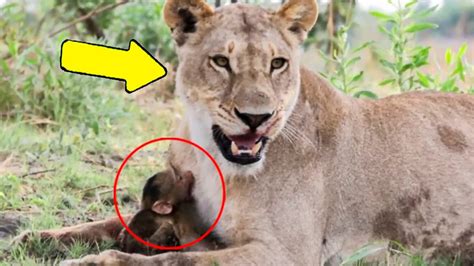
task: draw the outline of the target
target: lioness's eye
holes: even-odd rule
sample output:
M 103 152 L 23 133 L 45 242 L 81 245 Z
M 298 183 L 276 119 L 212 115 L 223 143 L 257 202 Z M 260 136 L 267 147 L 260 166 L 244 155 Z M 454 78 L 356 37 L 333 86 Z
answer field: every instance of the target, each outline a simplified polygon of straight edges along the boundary
M 227 58 L 223 56 L 218 55 L 213 57 L 212 58 L 213 61 L 217 66 L 227 68 L 229 67 L 229 62 L 228 58 Z
M 275 70 L 282 68 L 286 64 L 287 60 L 283 58 L 276 58 L 272 60 L 271 65 L 272 71 Z

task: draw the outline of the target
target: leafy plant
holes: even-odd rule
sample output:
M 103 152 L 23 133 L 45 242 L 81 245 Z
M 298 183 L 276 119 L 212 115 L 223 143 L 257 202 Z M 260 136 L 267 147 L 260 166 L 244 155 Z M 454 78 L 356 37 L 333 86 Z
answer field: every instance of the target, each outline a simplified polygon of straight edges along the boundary
M 334 68 L 331 70 L 326 70 L 327 74 L 320 73 L 325 77 L 337 88 L 347 94 L 352 95 L 357 98 L 362 97 L 377 98 L 376 94 L 370 91 L 360 89 L 364 74 L 364 71 L 356 70 L 354 66 L 361 60 L 360 52 L 373 43 L 369 41 L 354 49 L 351 49 L 348 39 L 348 32 L 350 28 L 350 25 L 346 26 L 343 26 L 338 29 L 334 40 L 335 48 L 332 57 L 327 56 L 324 52 L 320 51 L 321 56 L 326 60 L 328 68 Z
M 164 6 L 164 1 L 158 1 L 158 3 L 151 3 L 147 1 L 142 1 L 134 3 L 130 3 L 117 8 L 114 13 L 114 17 L 105 30 L 107 39 L 112 40 L 117 44 L 127 46 L 131 38 L 138 39 L 144 47 L 153 53 L 156 51 L 159 59 L 171 64 L 177 64 L 177 57 L 174 51 L 174 47 L 170 32 L 162 16 L 162 10 Z
M 308 37 L 304 43 L 304 47 L 307 48 L 311 46 L 314 46 L 323 51 L 330 54 L 333 49 L 336 48 L 334 42 L 334 37 L 337 32 L 337 28 L 341 25 L 349 25 L 355 12 L 356 0 L 332 0 L 320 4 L 320 10 L 318 18 L 318 22 L 308 33 Z
M 378 11 L 371 11 L 370 14 L 378 20 L 379 24 L 378 28 L 390 41 L 391 45 L 389 53 L 379 53 L 380 63 L 384 68 L 388 70 L 389 77 L 380 83 L 380 85 L 390 85 L 395 87 L 398 91 L 403 92 L 415 90 L 420 82 L 419 76 L 417 74 L 417 70 L 428 63 L 430 47 L 421 45 L 413 45 L 416 34 L 431 29 L 437 28 L 437 25 L 419 21 L 432 13 L 438 8 L 435 6 L 425 10 L 417 10 L 415 7 L 419 0 L 414 0 L 402 5 L 400 0 L 395 1 L 389 0 L 387 1 L 396 8 L 396 12 L 392 13 L 385 13 Z
M 465 60 L 464 56 L 468 48 L 467 44 L 463 44 L 457 52 L 453 53 L 452 49 L 447 49 L 445 56 L 445 62 L 448 67 L 448 74 L 446 78 L 444 78 L 440 75 L 435 75 L 425 74 L 420 71 L 417 71 L 418 81 L 421 86 L 428 89 L 437 90 L 445 92 L 458 92 L 462 91 L 458 84 L 459 80 L 460 81 L 466 82 L 466 73 L 469 68 Z M 472 90 L 472 86 L 470 89 Z
M 355 265 L 359 266 L 372 265 L 400 265 L 423 266 L 431 265 L 444 266 L 457 266 L 462 264 L 459 258 L 441 258 L 429 262 L 422 256 L 418 254 L 410 252 L 405 246 L 395 241 L 391 241 L 387 244 L 386 242 L 376 242 L 365 245 L 356 251 L 342 262 L 341 265 Z M 374 257 L 378 258 L 376 263 L 373 261 Z M 386 259 L 381 259 L 383 254 Z
M 29 27 L 31 20 L 30 16 L 24 15 L 25 11 L 23 6 L 12 4 L 0 8 L 0 25 L 12 26 L 3 33 L 6 41 L 5 45 L 0 44 L 0 110 L 6 117 L 19 118 L 38 124 L 54 126 L 63 123 L 73 124 L 78 123 L 92 129 L 94 133 L 99 133 L 98 121 L 108 121 L 126 116 L 128 109 L 123 97 L 119 97 L 119 93 L 112 91 L 112 82 L 93 78 L 65 73 L 60 70 L 58 63 L 60 43 L 65 36 L 58 36 L 58 38 L 37 40 L 33 31 L 18 31 L 14 24 L 21 24 L 25 29 Z
M 380 243 L 372 243 L 374 244 L 370 244 L 366 245 L 355 252 L 341 263 L 341 265 L 346 265 L 359 264 L 361 260 L 368 257 L 376 254 L 386 250 L 386 243 L 385 245 Z

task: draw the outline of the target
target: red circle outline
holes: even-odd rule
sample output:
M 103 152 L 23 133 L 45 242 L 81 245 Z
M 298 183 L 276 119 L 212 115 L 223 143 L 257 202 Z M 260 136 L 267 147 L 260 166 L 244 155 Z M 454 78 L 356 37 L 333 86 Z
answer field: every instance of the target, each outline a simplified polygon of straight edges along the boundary
M 115 177 L 113 191 L 113 200 L 116 213 L 120 221 L 129 234 L 133 236 L 136 240 L 145 245 L 156 249 L 163 250 L 179 250 L 184 248 L 189 247 L 201 241 L 211 233 L 214 229 L 221 218 L 223 212 L 226 199 L 226 191 L 224 177 L 220 168 L 216 161 L 213 157 L 209 152 L 199 145 L 189 140 L 183 138 L 173 137 L 161 137 L 154 139 L 150 140 L 142 144 L 129 153 L 122 163 Z M 215 167 L 218 172 L 221 181 L 222 189 L 222 200 L 220 209 L 216 219 L 206 232 L 198 238 L 188 243 L 178 246 L 172 247 L 155 245 L 142 239 L 138 236 L 128 227 L 123 218 L 121 214 L 118 206 L 117 197 L 117 193 L 118 180 L 124 167 L 129 159 L 139 150 L 148 145 L 160 141 L 177 141 L 192 145 L 193 146 L 201 151 L 211 160 Z

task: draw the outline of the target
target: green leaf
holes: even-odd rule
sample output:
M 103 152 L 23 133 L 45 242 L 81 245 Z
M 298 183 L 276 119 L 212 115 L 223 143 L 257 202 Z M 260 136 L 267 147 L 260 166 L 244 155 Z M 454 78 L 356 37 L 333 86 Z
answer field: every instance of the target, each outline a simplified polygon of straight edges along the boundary
M 0 65 L 4 73 L 7 74 L 10 72 L 10 69 L 6 61 L 6 60 L 0 58 Z
M 405 8 L 409 8 L 415 4 L 419 3 L 418 2 L 418 0 L 413 0 L 405 4 Z
M 95 134 L 95 135 L 99 135 L 99 125 L 97 121 L 94 121 L 92 124 L 92 128 Z
M 346 63 L 345 64 L 344 66 L 347 68 L 351 66 L 361 60 L 361 58 L 362 57 L 358 56 L 356 57 L 355 57 L 351 59 Z
M 368 91 L 360 91 L 356 93 L 352 96 L 354 97 L 357 98 L 367 97 L 366 98 L 374 99 L 378 99 L 377 93 L 376 95 L 374 92 Z
M 420 55 L 428 55 L 430 50 L 431 50 L 431 47 L 427 46 L 419 46 L 415 47 L 412 51 L 413 56 L 415 56 L 419 54 Z
M 385 67 L 393 71 L 394 72 L 396 72 L 395 64 L 392 63 L 384 59 L 380 59 L 380 63 Z
M 412 64 L 417 68 L 428 64 L 429 54 L 431 48 L 429 47 L 425 47 L 423 48 L 417 49 L 414 55 L 412 55 Z
M 379 25 L 377 26 L 379 31 L 382 33 L 390 36 L 391 34 L 389 30 L 390 29 L 388 29 L 385 27 L 381 25 Z
M 381 20 L 386 21 L 393 21 L 394 19 L 391 15 L 378 11 L 370 11 L 369 13 L 374 17 Z
M 368 41 L 370 42 L 367 42 L 356 48 L 352 51 L 352 53 L 356 53 L 361 51 L 362 50 L 376 42 L 372 41 Z
M 417 75 L 419 83 L 425 88 L 430 88 L 430 81 L 427 75 L 424 74 L 420 72 L 417 72 Z
M 7 41 L 8 48 L 9 52 L 12 57 L 16 57 L 18 54 L 18 44 L 17 42 L 13 40 L 14 41 Z
M 334 77 L 330 79 L 331 83 L 338 89 L 342 91 L 344 91 L 344 87 L 341 81 Z
M 403 66 L 400 70 L 400 72 L 401 74 L 405 72 L 410 69 L 412 69 L 414 65 L 412 63 L 408 63 L 404 65 Z
M 387 249 L 386 248 L 385 246 L 381 244 L 368 244 L 355 252 L 355 253 L 343 261 L 341 265 L 355 264 L 356 263 L 362 259 L 380 252 Z
M 459 75 L 460 79 L 463 81 L 465 81 L 465 74 L 464 76 L 465 69 L 464 65 L 462 61 L 463 60 L 458 60 L 456 66 L 456 68 L 451 75 L 452 76 Z
M 468 91 L 469 94 L 473 94 L 474 96 L 474 86 L 472 86 Z
M 466 52 L 468 47 L 466 43 L 464 43 L 460 48 L 457 54 L 457 58 L 460 59 L 464 56 Z
M 321 50 L 318 50 L 318 51 L 320 55 L 324 60 L 332 62 L 336 62 L 335 60 L 331 58 L 327 55 L 326 54 L 326 53 Z
M 445 56 L 445 60 L 448 65 L 451 65 L 452 61 L 452 52 L 451 48 L 448 48 L 446 51 Z
M 441 86 L 441 91 L 448 92 L 452 92 L 456 91 L 456 82 L 455 78 L 448 78 Z
M 439 5 L 435 5 L 435 6 L 428 8 L 430 9 L 422 10 L 418 12 L 413 15 L 414 18 L 421 19 L 426 17 L 430 15 L 436 10 L 438 9 Z
M 387 79 L 385 80 L 380 83 L 379 82 L 379 86 L 383 86 L 395 83 L 396 80 L 394 79 Z
M 413 33 L 423 31 L 425 30 L 438 28 L 438 25 L 431 23 L 412 23 L 403 29 L 403 31 L 409 33 Z
M 350 83 L 354 83 L 360 81 L 362 78 L 364 74 L 364 73 L 365 72 L 361 71 L 356 75 L 354 76 L 350 82 Z

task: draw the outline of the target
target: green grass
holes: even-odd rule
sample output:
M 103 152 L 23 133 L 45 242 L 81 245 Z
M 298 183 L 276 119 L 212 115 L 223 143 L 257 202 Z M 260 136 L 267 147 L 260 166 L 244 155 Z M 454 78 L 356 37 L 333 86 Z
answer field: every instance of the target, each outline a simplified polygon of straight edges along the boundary
M 19 217 L 22 223 L 20 230 L 38 230 L 56 228 L 101 219 L 115 215 L 112 190 L 115 174 L 124 157 L 137 146 L 150 139 L 169 135 L 178 109 L 177 104 L 158 102 L 163 107 L 149 106 L 140 106 L 134 96 L 124 93 L 124 83 L 63 72 L 59 67 L 59 55 L 61 42 L 66 38 L 71 38 L 70 33 L 64 32 L 52 38 L 48 38 L 48 30 L 64 23 L 60 17 L 49 17 L 43 21 L 42 30 L 35 32 L 36 27 L 44 14 L 39 14 L 54 7 L 48 3 L 38 14 L 25 11 L 24 5 L 10 4 L 0 8 L 0 25 L 2 29 L 0 47 L 0 218 L 4 215 Z M 5 265 L 18 264 L 27 265 L 55 263 L 65 258 L 75 258 L 109 248 L 111 243 L 101 243 L 91 246 L 78 242 L 69 247 L 53 242 L 33 241 L 27 245 L 9 246 L 10 239 L 0 239 L 0 263 Z M 160 169 L 166 144 L 148 147 L 139 152 L 129 161 L 120 180 L 118 195 L 122 213 L 129 213 L 136 209 L 144 180 Z M 97 40 L 87 36 L 81 36 L 82 41 L 114 45 L 103 40 Z M 68 10 L 61 11 L 61 6 L 55 6 L 57 14 L 71 15 Z
M 8 252 L 8 257 L 0 263 L 0 265 L 12 265 L 10 264 L 33 265 L 56 264 L 66 258 L 79 258 L 87 254 L 99 253 L 99 252 L 107 249 L 114 248 L 113 243 L 109 242 L 96 243 L 95 245 L 91 245 L 81 242 L 75 242 L 69 246 L 65 246 L 58 242 L 53 240 L 47 241 L 41 241 L 37 238 L 32 240 L 27 244 L 22 244 L 12 247 Z
M 103 218 L 116 215 L 112 204 L 112 187 L 116 171 L 122 160 L 129 152 L 146 140 L 161 136 L 169 135 L 171 114 L 165 110 L 161 115 L 153 114 L 144 114 L 136 109 L 129 112 L 130 118 L 116 121 L 98 134 L 91 132 L 81 135 L 81 126 L 71 126 L 67 124 L 51 127 L 41 128 L 19 121 L 3 121 L 0 130 L 0 152 L 7 162 L 0 171 L 0 213 L 20 215 L 24 223 L 22 230 L 37 230 L 55 228 Z M 129 213 L 136 208 L 144 180 L 158 170 L 162 162 L 162 155 L 165 149 L 164 145 L 154 145 L 141 150 L 129 162 L 124 170 L 119 182 L 119 187 L 123 189 L 118 194 L 119 198 L 127 201 L 121 209 L 121 213 Z M 104 245 L 90 247 L 82 243 L 77 243 L 65 250 L 59 251 L 57 243 L 37 243 L 29 247 L 20 246 L 0 251 L 0 258 L 7 264 L 11 263 L 30 264 L 34 262 L 39 264 L 52 263 L 59 258 L 76 258 L 88 253 L 103 250 Z M 116 96 L 125 98 L 129 95 L 121 91 Z M 7 246 L 5 238 L 2 246 Z M 35 174 L 43 171 L 47 172 Z
M 4 157 L 3 170 L 0 166 L 0 213 L 20 215 L 24 223 L 21 229 L 36 230 L 55 228 L 105 218 L 115 214 L 112 202 L 112 187 L 116 171 L 123 158 L 138 145 L 152 138 L 169 135 L 172 117 L 171 110 L 151 114 L 143 113 L 133 101 L 129 101 L 130 109 L 128 115 L 107 125 L 97 134 L 90 129 L 85 129 L 82 123 L 77 120 L 43 128 L 15 119 L 1 121 L 0 134 L 0 158 Z M 136 208 L 140 195 L 140 191 L 145 179 L 158 170 L 162 162 L 162 156 L 166 145 L 153 145 L 138 152 L 129 162 L 124 170 L 119 182 L 119 199 L 126 199 L 127 203 L 123 203 L 122 213 L 129 213 Z M 29 264 L 35 262 L 39 264 L 51 263 L 58 259 L 79 257 L 86 254 L 103 250 L 103 245 L 91 247 L 79 242 L 59 253 L 57 243 L 37 243 L 30 247 L 19 246 L 12 249 L 1 249 L 0 256 L 6 264 L 12 263 Z M 125 100 L 129 95 L 122 91 L 115 90 L 116 101 Z M 6 239 L 2 246 L 7 246 Z
M 57 228 L 116 215 L 112 203 L 112 188 L 115 174 L 124 157 L 137 146 L 150 139 L 169 135 L 176 110 L 173 102 L 165 108 L 152 109 L 139 106 L 132 96 L 124 92 L 122 83 L 63 73 L 55 63 L 46 66 L 52 80 L 48 83 L 39 79 L 21 84 L 16 81 L 39 76 L 20 59 L 29 55 L 23 53 L 15 56 L 16 60 L 10 66 L 8 74 L 4 71 L 0 75 L 0 102 L 9 102 L 0 106 L 0 113 L 8 115 L 0 116 L 0 215 L 13 215 L 21 217 L 23 224 L 20 230 L 37 230 Z M 18 264 L 27 265 L 55 263 L 65 258 L 75 258 L 111 247 L 106 242 L 91 246 L 79 242 L 67 248 L 54 242 L 44 243 L 35 240 L 28 246 L 9 247 L 9 239 L 0 239 L 0 259 L 4 265 Z M 144 180 L 154 172 L 159 170 L 165 145 L 155 145 L 138 152 L 128 163 L 119 182 L 119 199 L 126 201 L 121 209 L 122 214 L 136 209 Z M 56 53 L 45 53 L 44 57 L 51 61 L 56 59 Z M 40 44 L 50 48 L 49 44 Z
M 387 246 L 387 242 L 376 242 L 365 245 L 356 251 L 342 262 L 341 265 L 369 266 L 376 265 L 374 266 L 383 265 L 400 265 L 423 266 L 433 265 L 436 266 L 462 266 L 461 261 L 457 258 L 452 259 L 446 258 L 440 258 L 433 261 L 427 261 L 421 254 L 421 252 L 414 252 L 408 249 L 396 241 L 391 241 Z

